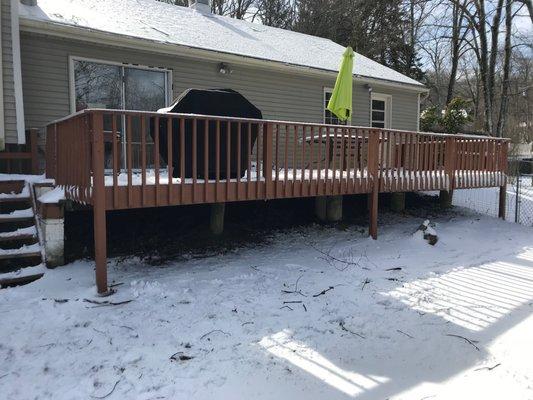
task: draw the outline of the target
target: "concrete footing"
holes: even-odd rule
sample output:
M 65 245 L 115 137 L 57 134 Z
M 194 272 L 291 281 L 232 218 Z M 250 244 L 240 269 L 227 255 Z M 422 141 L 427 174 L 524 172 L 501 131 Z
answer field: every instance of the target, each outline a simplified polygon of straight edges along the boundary
M 64 219 L 47 219 L 39 218 L 40 227 L 44 244 L 46 257 L 46 265 L 49 267 L 55 267 L 63 265 L 65 264 L 64 255 Z
M 215 235 L 219 235 L 223 233 L 224 227 L 225 203 L 215 203 L 211 205 L 210 222 L 210 229 L 211 233 Z
M 391 193 L 390 203 L 390 207 L 392 211 L 397 212 L 401 212 L 405 211 L 405 200 L 406 196 L 405 193 L 395 192 L 396 193 Z
M 337 222 L 342 220 L 342 212 L 343 196 L 321 196 L 315 198 L 315 214 L 318 219 L 323 222 Z
M 439 200 L 441 208 L 451 208 L 452 206 L 453 195 L 453 191 L 440 190 L 439 195 Z

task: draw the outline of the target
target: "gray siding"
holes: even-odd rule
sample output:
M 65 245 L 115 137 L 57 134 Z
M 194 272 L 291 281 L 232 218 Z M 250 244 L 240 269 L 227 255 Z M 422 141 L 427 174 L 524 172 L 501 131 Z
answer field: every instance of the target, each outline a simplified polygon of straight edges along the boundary
M 9 0 L 2 0 L 0 9 L 2 21 L 1 20 L 2 30 L 1 40 L 2 54 L 2 67 L 4 110 L 4 121 L 5 137 L 6 143 L 17 143 L 18 139 L 16 121 L 16 110 L 14 88 L 13 65 L 12 40 L 11 27 L 11 6 Z
M 220 75 L 217 70 L 217 62 L 209 62 L 174 56 L 168 56 L 86 43 L 78 41 L 21 33 L 21 52 L 25 115 L 27 127 L 42 127 L 51 120 L 67 115 L 70 111 L 69 86 L 69 56 L 77 56 L 119 62 L 161 67 L 172 70 L 173 82 L 173 97 L 179 95 L 183 90 L 191 87 L 204 88 L 231 88 L 240 92 L 262 110 L 264 118 L 310 122 L 323 122 L 323 87 L 333 87 L 334 79 L 326 79 L 307 77 L 238 65 L 230 65 L 234 73 L 226 76 Z M 374 91 L 392 95 L 392 128 L 412 130 L 416 129 L 417 111 L 417 93 L 382 87 L 373 87 Z M 368 90 L 361 84 L 355 84 L 354 89 L 354 109 L 353 124 L 365 126 L 369 125 L 369 99 Z

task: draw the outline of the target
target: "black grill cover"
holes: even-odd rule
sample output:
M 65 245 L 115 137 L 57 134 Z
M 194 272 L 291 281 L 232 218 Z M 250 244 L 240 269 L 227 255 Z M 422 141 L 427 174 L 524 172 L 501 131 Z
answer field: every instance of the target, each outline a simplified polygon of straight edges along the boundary
M 171 107 L 167 108 L 164 112 L 181 113 L 190 113 L 206 115 L 262 119 L 262 112 L 239 93 L 230 89 L 188 89 L 181 94 Z M 204 151 L 205 147 L 205 121 L 186 119 L 184 124 L 185 138 L 185 178 L 193 178 L 192 152 L 193 144 L 193 125 L 196 124 L 196 134 L 197 148 L 196 161 L 197 167 L 196 178 L 205 179 Z M 248 165 L 248 124 L 242 123 L 239 136 L 239 128 L 237 122 L 231 122 L 229 127 L 230 133 L 230 178 L 243 177 Z M 216 179 L 216 121 L 210 121 L 208 125 L 208 173 L 209 179 Z M 180 124 L 178 119 L 173 119 L 172 124 L 172 141 L 173 177 L 181 177 L 180 164 Z M 227 144 L 228 122 L 220 121 L 220 142 L 219 146 L 220 156 L 220 179 L 227 179 Z M 167 118 L 163 114 L 159 119 L 160 156 L 168 163 Z M 251 144 L 249 148 L 253 149 L 257 136 L 258 124 L 251 124 Z M 150 134 L 155 141 L 155 118 L 150 119 Z M 241 163 L 238 167 L 237 140 L 240 135 Z

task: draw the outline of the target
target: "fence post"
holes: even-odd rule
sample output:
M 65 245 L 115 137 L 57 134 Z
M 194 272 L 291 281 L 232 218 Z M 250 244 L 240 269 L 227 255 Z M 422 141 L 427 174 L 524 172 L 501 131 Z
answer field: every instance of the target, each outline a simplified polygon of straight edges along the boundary
M 273 123 L 266 123 L 266 131 L 264 131 L 263 140 L 263 171 L 265 182 L 265 199 L 271 198 L 273 193 L 272 168 L 272 158 L 273 136 Z
M 104 169 L 104 149 L 103 126 L 103 114 L 95 111 L 91 116 L 92 155 L 93 189 L 92 194 L 94 227 L 94 238 L 96 273 L 96 283 L 98 294 L 104 295 L 108 294 L 107 271 L 106 227 L 106 205 L 105 192 Z
M 377 239 L 377 229 L 378 207 L 379 188 L 380 184 L 379 179 L 379 138 L 380 132 L 376 130 L 369 131 L 368 154 L 368 171 L 369 175 L 372 179 L 372 190 L 369 196 L 370 203 L 369 206 L 370 221 L 369 226 L 369 234 L 373 239 Z

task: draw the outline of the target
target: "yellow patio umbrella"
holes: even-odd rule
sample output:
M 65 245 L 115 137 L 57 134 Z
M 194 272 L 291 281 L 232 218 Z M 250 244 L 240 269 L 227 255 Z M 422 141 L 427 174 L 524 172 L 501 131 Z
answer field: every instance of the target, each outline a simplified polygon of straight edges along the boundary
M 348 46 L 343 54 L 343 56 L 332 94 L 327 106 L 327 109 L 337 116 L 341 121 L 345 121 L 351 118 L 352 108 L 352 89 L 353 63 L 354 53 L 352 48 Z

